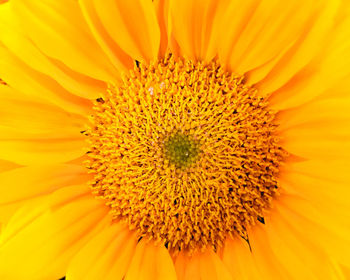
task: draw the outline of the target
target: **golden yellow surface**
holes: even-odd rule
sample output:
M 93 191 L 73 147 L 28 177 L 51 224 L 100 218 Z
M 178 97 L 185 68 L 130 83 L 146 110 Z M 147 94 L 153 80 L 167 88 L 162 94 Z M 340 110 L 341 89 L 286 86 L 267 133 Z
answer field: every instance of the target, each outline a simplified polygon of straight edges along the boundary
M 142 237 L 166 244 L 169 249 L 176 253 L 185 250 L 193 251 L 210 247 L 216 250 L 222 247 L 226 238 L 238 235 L 248 240 L 246 228 L 259 220 L 263 222 L 263 218 L 278 190 L 277 179 L 279 168 L 286 156 L 275 133 L 276 128 L 275 117 L 264 98 L 258 96 L 257 90 L 244 84 L 243 79 L 225 71 L 214 61 L 207 64 L 184 59 L 175 59 L 171 54 L 165 58 L 148 65 L 142 63 L 123 78 L 123 85 L 113 86 L 95 104 L 95 110 L 90 127 L 86 132 L 90 146 L 88 153 L 87 167 L 94 176 L 92 188 L 95 195 L 104 199 L 110 208 L 114 219 L 124 221 Z M 186 151 L 191 158 L 185 158 Z

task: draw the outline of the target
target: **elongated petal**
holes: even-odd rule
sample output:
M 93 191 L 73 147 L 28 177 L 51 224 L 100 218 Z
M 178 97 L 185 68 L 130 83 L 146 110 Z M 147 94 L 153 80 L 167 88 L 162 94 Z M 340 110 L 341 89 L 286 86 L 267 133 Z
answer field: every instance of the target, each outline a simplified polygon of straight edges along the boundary
M 49 76 L 69 92 L 84 98 L 90 98 L 103 90 L 104 90 L 105 84 L 98 80 L 89 77 L 83 74 L 77 72 L 67 67 L 65 63 L 45 55 L 33 42 L 28 36 L 27 32 L 23 29 L 21 24 L 14 14 L 11 5 L 3 5 L 0 9 L 0 39 L 5 48 L 7 48 L 8 54 L 6 54 L 17 58 L 10 60 L 12 65 L 4 65 L 3 72 L 7 72 L 9 67 L 15 67 L 20 68 L 17 74 L 11 82 L 12 86 L 23 83 L 21 72 L 25 71 L 29 76 L 31 72 L 38 72 Z M 9 62 L 9 58 L 2 57 L 5 61 Z M 27 66 L 23 69 L 23 63 Z M 26 72 L 26 68 L 31 70 Z
M 61 108 L 49 103 L 42 99 L 27 96 L 17 91 L 10 87 L 2 86 L 1 85 L 0 90 L 1 105 L 0 103 L 1 121 L 1 128 L 9 128 L 24 134 L 47 134 L 51 133 L 51 138 L 54 138 L 58 136 L 75 137 L 79 138 L 81 137 L 78 132 L 83 129 L 87 121 L 87 118 L 77 114 L 70 113 Z M 1 139 L 12 138 L 12 135 L 1 133 Z
M 348 187 L 350 182 L 349 170 L 350 164 L 347 160 L 342 160 L 338 159 L 333 161 L 319 160 L 309 160 L 301 162 L 289 163 L 285 166 L 285 172 L 284 170 L 279 178 L 285 192 L 290 195 L 310 203 L 315 208 L 322 212 L 326 212 L 322 214 L 324 222 L 328 216 L 327 224 L 331 227 L 333 223 L 343 227 L 343 232 L 346 228 L 350 228 L 349 216 L 350 210 L 349 202 L 350 194 Z M 332 205 L 332 207 L 327 206 Z
M 172 35 L 179 45 L 184 56 L 193 59 L 209 61 L 215 57 L 217 53 L 217 49 L 218 37 L 222 27 L 220 23 L 224 12 L 228 5 L 228 1 L 205 0 L 191 1 L 182 0 L 180 1 L 170 1 L 170 15 L 171 17 Z
M 55 106 L 45 102 L 36 101 L 18 92 L 7 86 L 0 86 L 0 95 L 2 98 L 2 102 L 0 106 L 0 112 L 3 116 L 0 128 L 1 133 L 0 140 L 0 158 L 24 165 L 32 163 L 33 164 L 63 162 L 68 161 L 78 157 L 84 154 L 83 148 L 85 144 L 84 136 L 78 132 L 84 129 L 86 119 L 80 116 L 69 113 Z
M 322 250 L 322 246 L 315 246 L 315 244 L 309 242 L 307 236 L 311 233 L 307 232 L 302 235 L 297 234 L 292 227 L 289 227 L 290 221 L 285 222 L 283 217 L 276 215 L 276 210 L 272 216 L 266 223 L 266 227 L 264 227 L 267 236 L 266 243 L 270 245 L 271 250 L 270 254 L 273 254 L 279 261 L 282 267 L 286 269 L 291 279 L 299 279 L 304 277 L 308 279 L 312 279 L 316 280 L 326 276 L 331 274 L 329 258 L 324 250 Z
M 257 67 L 265 64 L 277 56 L 297 40 L 304 30 L 310 26 L 310 19 L 312 19 L 316 1 L 303 1 L 302 3 L 295 1 L 291 1 L 287 3 L 279 1 L 264 1 L 246 1 L 241 4 L 241 1 L 232 1 L 224 20 L 226 28 L 222 30 L 222 41 L 220 44 L 219 56 L 222 63 L 227 63 L 232 71 L 242 74 Z
M 222 259 L 225 264 L 229 270 L 234 280 L 235 279 L 247 280 L 252 279 L 267 279 L 259 272 L 251 251 L 247 242 L 241 238 L 237 238 L 230 240 L 231 239 L 226 240 Z
M 106 29 L 97 12 L 94 5 L 94 2 L 89 0 L 85 1 L 79 1 L 80 6 L 84 16 L 96 40 L 99 44 L 105 53 L 109 58 L 112 64 L 120 71 L 124 71 L 132 68 L 134 64 L 134 60 L 124 51 L 118 46 Z
M 0 248 L 0 274 L 3 279 L 59 279 L 65 274 L 68 264 L 75 253 L 93 236 L 104 227 L 106 226 L 109 218 L 105 219 L 108 209 L 95 200 L 91 195 L 88 186 L 80 186 L 64 188 L 47 197 L 44 203 L 39 204 L 39 206 L 31 209 L 25 208 L 18 211 L 3 230 L 1 235 Z
M 305 158 L 314 159 L 348 159 L 350 156 L 349 152 L 350 150 L 350 98 L 343 98 L 341 99 L 328 99 L 312 102 L 302 106 L 279 113 L 279 118 L 281 133 L 280 133 L 283 138 L 283 147 L 292 153 Z
M 156 245 L 150 242 L 148 244 L 146 240 L 141 240 L 137 245 L 135 253 L 133 257 L 129 268 L 125 277 L 125 280 L 135 280 L 139 279 L 156 280 L 166 279 L 173 280 L 177 280 L 174 266 L 170 255 L 167 250 L 164 246 Z
M 104 40 L 104 46 L 112 49 L 111 39 L 126 53 L 134 59 L 141 61 L 156 59 L 158 55 L 160 40 L 160 31 L 154 7 L 151 0 L 133 0 L 129 1 L 113 0 L 102 1 L 92 0 L 81 0 L 80 2 L 84 8 L 87 18 L 91 25 L 94 25 L 99 35 L 100 40 Z
M 171 23 L 169 4 L 169 0 L 155 0 L 154 3 L 157 15 L 158 22 L 160 29 L 160 43 L 159 56 L 163 58 L 168 50 L 172 26 Z
M 271 249 L 270 244 L 266 242 L 267 238 L 265 230 L 260 226 L 256 226 L 248 231 L 249 241 L 253 257 L 257 266 L 257 268 L 260 274 L 266 276 L 266 279 L 291 279 L 287 277 L 289 277 L 288 270 L 282 266 L 278 258 L 276 258 L 274 254 L 271 253 Z
M 318 258 L 318 264 L 324 264 L 324 275 L 330 275 L 329 271 L 332 267 L 331 264 L 322 262 L 322 260 L 333 260 L 344 265 L 349 266 L 349 251 L 344 249 L 350 247 L 349 230 L 349 216 L 347 212 L 338 217 L 335 216 L 336 212 L 340 213 L 341 208 L 337 209 L 315 207 L 311 197 L 307 199 L 300 198 L 296 196 L 289 196 L 285 195 L 284 199 L 280 199 L 279 203 L 276 207 L 276 214 L 282 216 L 278 219 L 285 221 L 288 225 L 289 232 L 294 233 L 294 238 L 304 246 L 308 246 L 311 251 L 314 258 Z M 298 255 L 299 258 L 303 258 L 306 253 Z M 342 208 L 345 212 L 347 208 Z
M 10 87 L 29 97 L 36 99 L 43 99 L 69 112 L 84 115 L 88 114 L 91 110 L 91 102 L 85 98 L 77 97 L 59 85 L 56 81 L 45 74 L 39 72 L 31 68 L 15 56 L 6 48 L 0 44 L 0 75 Z M 100 91 L 96 91 L 88 98 L 96 98 L 100 96 Z M 0 90 L 4 91 L 3 85 L 1 85 Z
M 71 165 L 53 165 L 51 166 L 36 166 L 16 168 L 5 172 L 0 173 L 0 208 L 6 207 L 7 205 L 14 204 L 20 205 L 31 199 L 47 194 L 51 193 L 60 188 L 70 185 L 83 183 L 87 181 L 89 177 L 86 171 L 83 167 Z M 7 211 L 0 211 L 2 215 L 12 215 Z
M 114 224 L 105 229 L 88 243 L 73 259 L 69 266 L 66 277 L 67 280 L 93 279 L 104 279 L 108 280 L 119 279 L 123 279 L 128 268 L 135 251 L 137 240 L 136 236 L 126 227 L 120 224 Z
M 308 18 L 305 25 L 301 27 L 302 32 L 299 37 L 296 38 L 296 43 L 290 48 L 269 73 L 258 85 L 259 90 L 263 92 L 270 93 L 285 85 L 290 79 L 310 63 L 310 68 L 318 64 L 314 64 L 314 59 L 326 49 L 328 37 L 332 34 L 332 28 L 334 28 L 334 22 L 340 5 L 340 1 L 313 1 L 310 3 L 313 12 L 311 12 L 306 9 L 304 12 Z M 288 17 L 288 21 L 293 24 L 294 20 Z M 300 11 L 295 13 L 295 17 L 299 15 Z M 315 49 L 320 51 L 315 53 Z M 299 2 L 293 2 L 299 5 Z
M 21 165 L 16 164 L 10 161 L 2 160 L 0 160 L 0 173 L 16 168 L 21 167 Z
M 208 250 L 208 251 L 202 254 L 199 262 L 201 279 L 204 280 L 228 280 L 232 279 L 232 277 L 229 272 L 226 266 L 218 256 L 217 254 L 210 250 Z
M 180 253 L 175 262 L 175 266 L 177 274 L 179 280 L 188 280 L 192 279 L 205 280 L 219 280 L 223 279 L 228 280 L 233 278 L 226 266 L 222 261 L 217 254 L 210 250 L 206 250 L 205 252 L 201 253 L 197 253 L 191 256 L 186 255 L 186 252 Z
M 116 73 L 113 68 L 93 37 L 84 19 L 77 1 L 66 0 L 60 1 L 46 0 L 38 2 L 17 0 L 9 2 L 12 7 L 15 15 L 21 23 L 21 27 L 25 30 L 28 36 L 36 45 L 40 50 L 48 56 L 56 59 L 66 65 L 74 71 L 99 80 L 110 81 Z
M 51 193 L 60 188 L 75 184 L 81 184 L 87 181 L 89 177 L 86 171 L 83 167 L 74 165 L 62 164 L 56 164 L 58 165 L 42 166 L 19 167 L 0 173 L 0 224 L 5 225 L 17 209 L 26 204 L 36 205 L 42 201 L 43 196 Z
M 348 97 L 348 93 L 350 70 L 348 66 L 350 62 L 350 43 L 348 39 L 350 35 L 350 20 L 348 17 L 341 21 L 332 31 L 328 36 L 328 41 L 326 45 L 326 49 L 319 53 L 316 59 L 297 73 L 284 85 L 272 93 L 269 99 L 272 105 L 275 109 L 280 110 L 296 107 L 316 99 L 325 97 L 332 98 Z

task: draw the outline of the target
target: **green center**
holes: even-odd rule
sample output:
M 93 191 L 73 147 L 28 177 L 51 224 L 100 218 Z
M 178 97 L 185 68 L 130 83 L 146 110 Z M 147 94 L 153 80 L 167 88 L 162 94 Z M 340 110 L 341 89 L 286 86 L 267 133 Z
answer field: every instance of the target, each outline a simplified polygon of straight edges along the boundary
M 165 156 L 171 164 L 174 164 L 176 168 L 182 169 L 187 167 L 196 161 L 200 151 L 198 142 L 190 136 L 184 134 L 180 132 L 176 132 L 176 133 L 172 135 L 167 138 L 164 144 L 164 150 Z

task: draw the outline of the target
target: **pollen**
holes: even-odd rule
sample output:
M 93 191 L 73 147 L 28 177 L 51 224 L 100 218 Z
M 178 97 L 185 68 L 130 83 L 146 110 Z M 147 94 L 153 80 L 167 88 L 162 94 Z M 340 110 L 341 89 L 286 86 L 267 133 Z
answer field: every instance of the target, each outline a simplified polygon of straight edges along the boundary
M 197 62 L 170 55 L 149 64 L 140 63 L 124 77 L 122 82 L 110 86 L 106 93 L 96 100 L 90 126 L 85 133 L 88 137 L 89 147 L 87 167 L 93 175 L 91 186 L 94 195 L 104 200 L 109 207 L 114 220 L 126 223 L 139 237 L 165 244 L 169 251 L 175 254 L 181 251 L 193 252 L 211 247 L 217 250 L 222 247 L 226 238 L 238 236 L 248 240 L 247 229 L 256 223 L 263 221 L 279 188 L 277 179 L 280 167 L 287 155 L 280 145 L 276 132 L 275 113 L 270 109 L 266 100 L 258 94 L 257 90 L 245 84 L 244 78 L 225 71 L 215 60 L 209 63 Z

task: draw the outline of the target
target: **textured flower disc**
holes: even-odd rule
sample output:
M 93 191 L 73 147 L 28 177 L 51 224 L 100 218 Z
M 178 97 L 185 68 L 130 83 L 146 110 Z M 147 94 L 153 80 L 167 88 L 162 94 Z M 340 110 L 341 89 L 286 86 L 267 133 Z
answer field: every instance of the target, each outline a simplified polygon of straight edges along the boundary
M 278 189 L 277 177 L 280 166 L 287 153 L 282 149 L 275 134 L 274 114 L 264 99 L 258 95 L 255 89 L 245 85 L 242 78 L 226 72 L 214 61 L 207 65 L 182 59 L 175 60 L 170 54 L 168 57 L 147 65 L 140 64 L 124 78 L 120 86 L 111 86 L 107 94 L 97 100 L 91 126 L 87 131 L 91 148 L 87 165 L 94 175 L 92 186 L 94 194 L 104 199 L 116 220 L 123 220 L 142 237 L 162 242 L 174 253 L 183 250 L 192 251 L 209 247 L 221 248 L 226 237 L 236 235 L 247 238 L 247 227 L 259 221 L 264 222 L 263 217 Z

